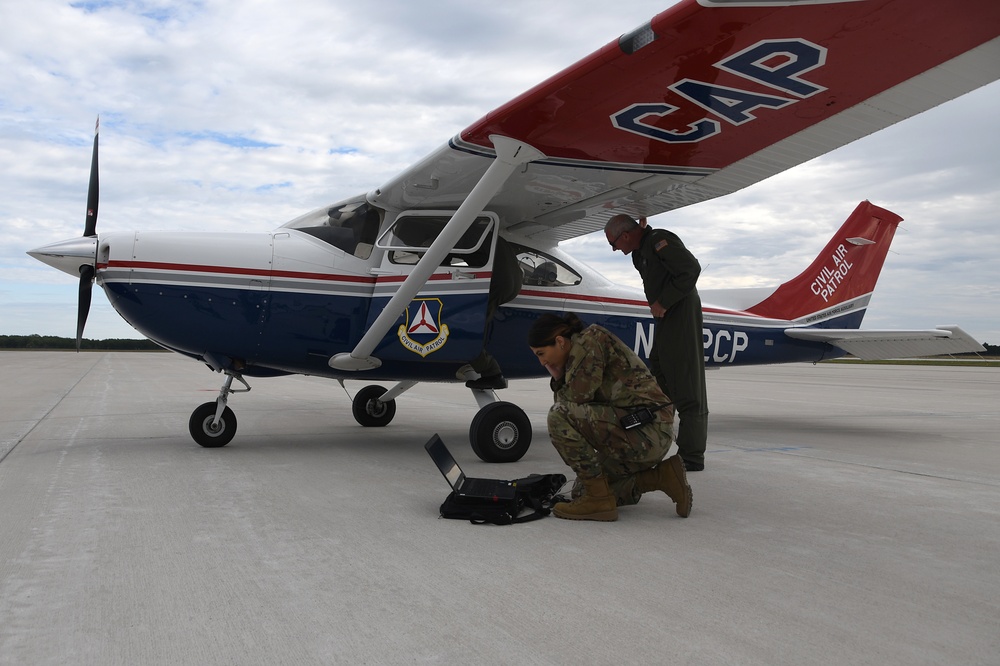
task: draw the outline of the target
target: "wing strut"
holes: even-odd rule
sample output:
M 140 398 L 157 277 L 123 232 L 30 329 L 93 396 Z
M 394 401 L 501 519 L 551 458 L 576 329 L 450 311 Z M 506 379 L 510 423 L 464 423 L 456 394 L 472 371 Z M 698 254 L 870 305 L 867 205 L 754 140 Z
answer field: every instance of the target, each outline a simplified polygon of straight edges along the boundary
M 437 237 L 393 296 L 351 353 L 339 353 L 330 358 L 329 364 L 332 368 L 352 371 L 373 369 L 381 366 L 381 360 L 370 355 L 377 345 L 394 324 L 407 305 L 425 284 L 444 258 L 517 168 L 532 161 L 543 159 L 545 155 L 528 145 L 504 136 L 490 135 L 496 151 L 496 158 Z

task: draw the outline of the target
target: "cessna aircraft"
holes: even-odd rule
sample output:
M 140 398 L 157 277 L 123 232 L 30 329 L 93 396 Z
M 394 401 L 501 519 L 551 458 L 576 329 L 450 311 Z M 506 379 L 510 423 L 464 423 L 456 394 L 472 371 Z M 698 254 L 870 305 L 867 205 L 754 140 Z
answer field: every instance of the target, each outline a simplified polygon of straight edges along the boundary
M 542 311 L 572 311 L 615 332 L 641 355 L 649 355 L 654 323 L 641 290 L 614 284 L 558 248 L 559 241 L 601 230 L 611 215 L 651 216 L 735 191 L 997 79 L 1000 74 L 1000 3 L 992 0 L 684 0 L 469 126 L 419 163 L 367 193 L 310 212 L 270 232 L 232 234 L 134 231 L 98 234 L 97 139 L 95 135 L 84 236 L 33 250 L 28 254 L 81 279 L 77 340 L 82 338 L 94 281 L 101 285 L 114 308 L 138 331 L 162 346 L 200 361 L 226 377 L 217 399 L 193 410 L 188 429 L 202 447 L 224 446 L 234 438 L 237 422 L 227 398 L 250 387 L 245 378 L 301 373 L 343 380 L 359 378 L 396 383 L 391 388 L 370 384 L 353 398 L 354 417 L 363 426 L 385 426 L 395 415 L 395 399 L 418 382 L 464 381 L 478 377 L 467 364 L 487 346 L 509 379 L 546 375 L 524 343 L 526 331 Z M 861 331 L 859 327 L 900 216 L 863 201 L 807 269 L 775 290 L 703 291 L 705 359 L 709 367 L 827 359 L 849 352 L 868 359 L 983 349 L 957 326 L 921 331 Z M 523 456 L 531 441 L 530 422 L 521 408 L 498 399 L 494 390 L 472 389 L 480 408 L 469 429 L 473 449 L 484 461 L 513 461 Z M 521 292 L 487 321 L 487 300 L 499 236 L 513 248 L 524 280 Z

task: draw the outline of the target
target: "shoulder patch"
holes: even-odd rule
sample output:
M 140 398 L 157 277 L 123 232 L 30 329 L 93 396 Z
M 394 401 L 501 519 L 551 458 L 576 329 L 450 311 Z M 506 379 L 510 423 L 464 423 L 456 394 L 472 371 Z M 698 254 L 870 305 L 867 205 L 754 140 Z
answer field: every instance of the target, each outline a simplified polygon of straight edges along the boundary
M 655 243 L 654 248 L 655 251 L 658 252 L 664 248 L 668 246 L 669 242 L 666 239 L 662 239 Z

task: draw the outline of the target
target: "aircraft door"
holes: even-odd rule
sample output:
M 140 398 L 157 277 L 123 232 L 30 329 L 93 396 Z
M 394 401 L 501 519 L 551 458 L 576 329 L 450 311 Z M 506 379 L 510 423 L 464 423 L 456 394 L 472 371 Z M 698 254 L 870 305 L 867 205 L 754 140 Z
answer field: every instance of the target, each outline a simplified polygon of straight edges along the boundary
M 480 214 L 433 273 L 374 351 L 373 355 L 384 361 L 465 362 L 476 357 L 482 348 L 498 221 L 495 213 L 485 212 Z M 371 325 L 451 218 L 453 211 L 408 211 L 399 214 L 380 236 L 376 245 L 383 253 L 381 264 L 371 270 L 377 278 L 367 325 Z

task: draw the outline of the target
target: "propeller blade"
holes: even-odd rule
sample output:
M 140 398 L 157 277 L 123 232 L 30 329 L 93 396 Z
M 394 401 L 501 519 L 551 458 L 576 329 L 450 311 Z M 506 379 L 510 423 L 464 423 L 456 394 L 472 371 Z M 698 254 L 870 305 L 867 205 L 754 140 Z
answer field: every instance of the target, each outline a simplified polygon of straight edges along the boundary
M 96 271 L 93 266 L 87 265 L 80 266 L 80 279 L 78 305 L 78 318 L 76 340 L 76 351 L 80 351 L 84 328 L 88 317 L 92 299 L 92 294 L 93 280 Z
M 99 115 L 95 127 L 87 206 L 87 211 L 83 237 L 97 237 L 96 230 L 98 212 L 99 194 L 98 156 Z M 92 300 L 92 290 L 96 269 L 95 265 L 85 264 L 79 267 L 80 278 L 78 304 L 78 317 L 76 339 L 76 351 L 80 351 L 82 339 Z
M 87 237 L 96 235 L 96 231 L 99 197 L 98 154 L 99 116 L 95 128 L 90 179 L 87 206 L 87 212 L 83 236 Z

